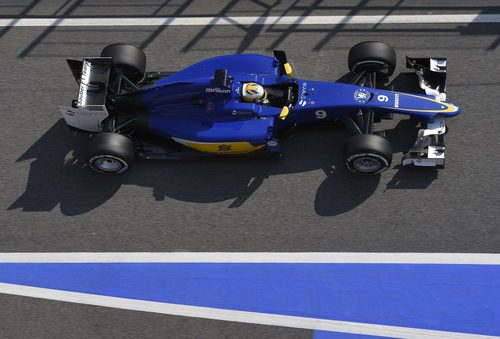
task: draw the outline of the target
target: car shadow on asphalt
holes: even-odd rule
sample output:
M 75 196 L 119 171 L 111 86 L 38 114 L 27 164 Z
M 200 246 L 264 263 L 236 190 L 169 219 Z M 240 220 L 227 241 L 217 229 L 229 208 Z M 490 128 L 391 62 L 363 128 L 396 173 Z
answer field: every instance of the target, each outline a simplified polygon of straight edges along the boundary
M 21 208 L 25 212 L 38 211 L 52 211 L 59 203 L 61 212 L 68 216 L 81 215 L 101 206 L 114 196 L 122 185 L 135 185 L 152 188 L 151 203 L 160 203 L 167 198 L 196 203 L 211 203 L 229 201 L 228 208 L 236 208 L 241 206 L 271 177 L 319 170 L 327 176 L 316 191 L 314 207 L 317 214 L 327 216 L 343 213 L 359 205 L 373 193 L 379 184 L 380 176 L 360 177 L 346 171 L 342 165 L 341 154 L 343 142 L 348 135 L 346 128 L 328 125 L 305 127 L 285 142 L 283 159 L 251 158 L 228 158 L 210 157 L 185 160 L 163 161 L 137 161 L 127 173 L 120 176 L 104 175 L 93 172 L 85 163 L 88 136 L 69 131 L 62 119 L 53 126 L 19 158 L 18 162 L 34 159 L 31 164 L 25 192 L 9 206 L 9 210 Z M 287 186 L 286 179 L 279 183 Z M 295 194 L 301 195 L 299 186 Z
M 395 189 L 426 189 L 433 181 L 438 179 L 438 171 L 436 168 L 414 167 L 403 167 L 399 164 L 395 164 L 393 160 L 393 170 L 397 171 L 392 178 L 386 185 L 386 190 Z M 409 150 L 412 146 L 417 137 L 419 128 L 422 128 L 421 123 L 417 121 L 409 119 L 405 119 L 399 121 L 394 128 L 385 131 L 385 135 L 393 147 L 393 153 L 401 153 Z
M 102 175 L 97 176 L 88 169 L 85 163 L 87 141 L 88 136 L 69 131 L 63 119 L 60 119 L 25 152 L 18 158 L 17 162 L 35 159 L 31 163 L 27 182 L 26 191 L 9 206 L 9 210 L 20 208 L 24 211 L 30 212 L 35 211 L 51 211 L 59 204 L 62 213 L 66 215 L 78 215 L 89 211 L 101 205 L 112 197 L 122 184 L 122 178 Z

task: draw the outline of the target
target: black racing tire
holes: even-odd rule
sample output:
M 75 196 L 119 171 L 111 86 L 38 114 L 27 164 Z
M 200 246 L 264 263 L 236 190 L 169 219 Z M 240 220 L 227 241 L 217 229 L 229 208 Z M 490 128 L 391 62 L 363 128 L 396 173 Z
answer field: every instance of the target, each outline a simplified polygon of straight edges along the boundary
M 370 134 L 368 135 L 356 135 L 346 140 L 343 150 L 343 156 L 346 167 L 352 172 L 358 174 L 378 174 L 388 169 L 392 162 L 392 147 L 389 141 L 384 137 L 377 135 Z
M 88 163 L 91 168 L 99 173 L 112 174 L 121 174 L 127 171 L 135 158 L 135 146 L 132 140 L 125 136 L 117 133 L 104 132 L 94 135 L 92 138 L 89 145 L 89 154 Z
M 366 41 L 357 44 L 350 49 L 348 56 L 348 62 L 349 70 L 354 73 L 358 73 L 363 70 L 376 71 L 379 76 L 388 77 L 392 75 L 396 67 L 396 54 L 394 48 L 384 42 L 374 41 Z
M 109 57 L 113 58 L 113 70 L 123 72 L 131 81 L 136 83 L 143 79 L 146 68 L 146 56 L 142 50 L 134 46 L 126 44 L 111 44 L 104 48 L 101 53 L 101 57 Z

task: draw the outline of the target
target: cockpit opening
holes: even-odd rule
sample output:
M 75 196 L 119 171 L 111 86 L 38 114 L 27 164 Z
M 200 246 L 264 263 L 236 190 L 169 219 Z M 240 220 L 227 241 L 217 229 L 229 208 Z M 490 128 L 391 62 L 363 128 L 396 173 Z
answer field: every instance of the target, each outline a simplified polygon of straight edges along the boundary
M 277 107 L 292 106 L 296 104 L 298 95 L 298 86 L 294 83 L 288 83 L 269 86 L 263 86 L 257 83 L 252 82 L 243 84 L 241 93 L 242 99 L 247 102 L 251 102 L 262 105 Z

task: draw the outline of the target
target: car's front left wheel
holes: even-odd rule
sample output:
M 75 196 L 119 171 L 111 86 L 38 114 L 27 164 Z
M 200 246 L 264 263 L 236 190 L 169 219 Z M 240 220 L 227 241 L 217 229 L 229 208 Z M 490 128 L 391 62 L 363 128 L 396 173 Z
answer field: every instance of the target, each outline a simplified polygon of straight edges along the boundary
M 89 147 L 89 154 L 88 163 L 92 169 L 100 173 L 111 174 L 121 174 L 128 170 L 135 157 L 135 146 L 133 141 L 126 136 L 116 133 L 103 132 L 95 135 L 92 137 Z
M 394 48 L 384 42 L 374 41 L 366 41 L 357 44 L 350 49 L 348 56 L 348 64 L 350 71 L 356 74 L 364 70 L 371 72 L 376 72 L 379 76 L 388 77 L 392 75 L 396 66 L 396 54 Z

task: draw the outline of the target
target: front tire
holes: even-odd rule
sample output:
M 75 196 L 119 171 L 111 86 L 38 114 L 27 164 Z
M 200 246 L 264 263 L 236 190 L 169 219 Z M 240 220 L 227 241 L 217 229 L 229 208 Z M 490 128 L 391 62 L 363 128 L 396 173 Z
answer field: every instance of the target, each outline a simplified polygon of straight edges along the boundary
M 369 134 L 367 135 L 357 135 L 347 139 L 344 145 L 343 154 L 345 165 L 352 172 L 358 174 L 378 174 L 388 169 L 392 162 L 392 147 L 389 141 L 383 137 L 376 135 Z
M 135 158 L 135 147 L 134 142 L 122 134 L 105 132 L 97 134 L 91 139 L 89 147 L 89 154 L 88 163 L 91 168 L 99 173 L 110 174 L 120 174 L 126 172 Z
M 388 77 L 392 75 L 396 66 L 396 54 L 394 48 L 384 42 L 374 41 L 366 41 L 357 44 L 350 49 L 348 57 L 348 62 L 349 70 L 354 73 L 358 73 L 363 70 L 374 71 L 379 75 L 383 77 Z

